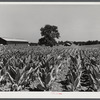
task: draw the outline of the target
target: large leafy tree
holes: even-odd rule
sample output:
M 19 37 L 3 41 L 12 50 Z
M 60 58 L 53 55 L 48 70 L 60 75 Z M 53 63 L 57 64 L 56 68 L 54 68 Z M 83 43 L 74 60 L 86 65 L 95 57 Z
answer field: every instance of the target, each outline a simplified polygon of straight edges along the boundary
M 44 45 L 43 44 L 47 46 L 52 46 L 58 43 L 56 41 L 55 38 L 57 38 L 57 40 L 60 36 L 60 33 L 58 31 L 58 27 L 53 25 L 54 26 L 48 25 L 46 25 L 40 29 L 42 38 L 38 40 L 40 41 L 38 42 L 40 45 Z

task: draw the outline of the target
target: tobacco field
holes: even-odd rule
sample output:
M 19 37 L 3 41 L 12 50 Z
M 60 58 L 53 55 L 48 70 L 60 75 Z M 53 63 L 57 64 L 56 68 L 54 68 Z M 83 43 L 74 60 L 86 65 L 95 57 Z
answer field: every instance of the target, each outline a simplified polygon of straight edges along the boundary
M 38 46 L 0 46 L 0 91 L 34 91 L 46 91 L 71 92 L 75 91 L 84 92 L 89 92 L 100 91 L 100 48 L 98 47 L 74 47 L 56 46 L 52 47 Z

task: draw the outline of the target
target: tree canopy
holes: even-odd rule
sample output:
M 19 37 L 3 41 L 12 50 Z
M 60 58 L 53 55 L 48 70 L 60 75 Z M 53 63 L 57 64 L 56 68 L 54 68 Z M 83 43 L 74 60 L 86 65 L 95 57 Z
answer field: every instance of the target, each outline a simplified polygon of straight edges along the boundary
M 40 41 L 38 42 L 40 45 L 44 45 L 43 44 L 47 46 L 52 46 L 57 44 L 56 40 L 54 39 L 57 38 L 57 40 L 60 36 L 60 33 L 58 31 L 58 27 L 53 25 L 46 25 L 40 29 L 42 38 L 38 40 Z

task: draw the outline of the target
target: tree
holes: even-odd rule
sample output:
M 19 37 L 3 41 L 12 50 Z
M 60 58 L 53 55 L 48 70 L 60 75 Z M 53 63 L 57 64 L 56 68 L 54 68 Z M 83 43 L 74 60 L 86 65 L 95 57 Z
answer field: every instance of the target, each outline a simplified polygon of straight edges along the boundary
M 56 40 L 54 39 L 57 38 L 57 40 L 60 36 L 60 33 L 58 31 L 58 27 L 53 25 L 54 26 L 49 25 L 45 25 L 45 27 L 43 27 L 40 29 L 42 38 L 38 40 L 40 41 L 38 42 L 40 45 L 44 45 L 43 44 L 47 46 L 52 46 L 57 44 Z

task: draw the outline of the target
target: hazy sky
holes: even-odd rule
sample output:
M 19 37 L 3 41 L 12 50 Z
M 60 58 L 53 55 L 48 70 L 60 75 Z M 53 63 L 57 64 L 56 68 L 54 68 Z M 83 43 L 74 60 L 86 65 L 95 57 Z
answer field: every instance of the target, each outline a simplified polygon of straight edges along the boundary
M 33 42 L 37 42 L 40 37 L 41 37 L 40 32 L 40 28 L 45 26 L 47 24 L 54 25 L 58 26 L 58 30 L 59 30 L 61 36 L 60 40 L 64 40 L 62 41 L 69 40 L 74 41 L 74 40 L 78 41 L 83 40 L 100 40 L 100 5 L 27 5 L 2 5 L 4 4 L 0 5 L 0 36 L 2 37 L 15 38 L 19 38 L 27 40 Z

